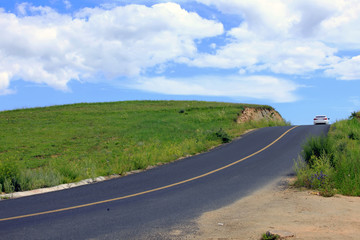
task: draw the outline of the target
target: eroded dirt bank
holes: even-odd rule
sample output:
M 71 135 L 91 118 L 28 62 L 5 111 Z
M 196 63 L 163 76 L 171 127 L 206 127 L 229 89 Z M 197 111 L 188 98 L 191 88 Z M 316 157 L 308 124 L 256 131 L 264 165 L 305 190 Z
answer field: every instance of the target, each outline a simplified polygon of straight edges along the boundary
M 187 236 L 186 239 L 261 239 L 261 234 L 269 230 L 279 230 L 294 233 L 296 236 L 287 239 L 360 239 L 360 197 L 353 197 L 337 196 L 329 198 L 321 197 L 310 191 L 301 191 L 287 186 L 290 179 L 282 179 L 257 192 L 250 196 L 242 199 L 227 207 L 203 214 L 197 221 L 199 229 L 193 236 Z
M 241 114 L 237 119 L 237 123 L 242 123 L 250 121 L 270 120 L 274 121 L 283 122 L 284 120 L 280 114 L 275 110 L 274 109 L 258 108 L 250 108 L 248 107 L 244 109 Z

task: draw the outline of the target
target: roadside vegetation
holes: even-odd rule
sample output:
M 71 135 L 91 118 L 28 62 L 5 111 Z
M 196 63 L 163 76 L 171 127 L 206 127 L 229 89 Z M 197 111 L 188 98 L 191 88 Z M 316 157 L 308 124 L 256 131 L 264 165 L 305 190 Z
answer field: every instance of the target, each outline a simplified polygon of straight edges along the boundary
M 296 171 L 298 179 L 295 184 L 300 187 L 306 187 L 312 189 L 319 190 L 320 194 L 324 196 L 332 196 L 336 193 L 352 196 L 360 196 L 360 112 L 353 112 L 350 117 L 346 120 L 339 121 L 332 125 L 327 136 L 313 137 L 309 139 L 303 148 L 303 158 L 305 161 L 300 160 L 296 162 Z
M 267 232 L 263 234 L 262 233 L 262 237 L 261 240 L 276 240 L 280 239 L 280 236 L 275 234 L 273 234 L 268 231 L 269 232 Z
M 114 174 L 122 175 L 132 170 L 145 169 L 149 166 L 170 162 L 180 158 L 206 151 L 217 145 L 228 142 L 244 133 L 248 129 L 279 125 L 285 125 L 285 122 L 264 121 L 250 122 L 242 124 L 237 124 L 236 119 L 245 107 L 251 107 L 273 109 L 269 106 L 208 102 L 186 101 L 130 101 L 123 102 L 79 104 L 17 110 L 0 112 L 0 192 L 22 191 L 68 183 L 99 176 L 108 176 Z

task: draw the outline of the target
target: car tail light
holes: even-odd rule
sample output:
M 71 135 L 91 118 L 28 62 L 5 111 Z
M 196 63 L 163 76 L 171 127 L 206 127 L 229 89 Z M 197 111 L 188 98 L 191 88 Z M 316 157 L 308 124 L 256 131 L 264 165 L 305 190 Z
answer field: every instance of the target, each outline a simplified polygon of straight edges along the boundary
M 314 120 L 317 120 L 317 118 L 314 118 Z
M 324 120 L 327 120 L 327 118 L 324 118 Z

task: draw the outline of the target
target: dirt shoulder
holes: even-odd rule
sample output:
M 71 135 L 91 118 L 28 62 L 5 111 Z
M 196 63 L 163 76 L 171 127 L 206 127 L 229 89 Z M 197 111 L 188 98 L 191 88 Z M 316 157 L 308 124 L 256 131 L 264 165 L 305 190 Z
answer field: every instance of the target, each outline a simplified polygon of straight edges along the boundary
M 190 236 L 185 239 L 260 239 L 262 234 L 269 230 L 287 231 L 294 234 L 295 236 L 287 239 L 359 239 L 360 233 L 360 197 L 349 197 L 336 195 L 330 198 L 325 198 L 317 195 L 313 192 L 307 190 L 303 191 L 290 187 L 288 183 L 292 179 L 282 179 L 257 192 L 230 205 L 221 209 L 203 214 L 197 221 L 199 229 L 194 236 Z

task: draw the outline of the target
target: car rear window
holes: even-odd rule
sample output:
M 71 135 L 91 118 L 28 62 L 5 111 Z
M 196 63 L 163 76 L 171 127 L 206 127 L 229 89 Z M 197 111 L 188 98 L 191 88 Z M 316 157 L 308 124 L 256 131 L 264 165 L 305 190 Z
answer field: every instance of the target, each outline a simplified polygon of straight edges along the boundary
M 316 116 L 316 118 L 323 118 L 327 117 L 322 115 L 320 116 Z

